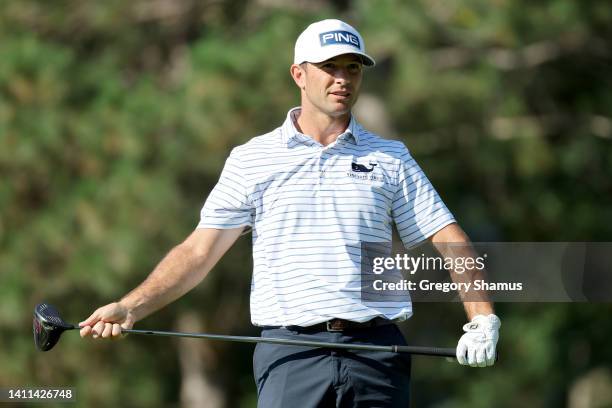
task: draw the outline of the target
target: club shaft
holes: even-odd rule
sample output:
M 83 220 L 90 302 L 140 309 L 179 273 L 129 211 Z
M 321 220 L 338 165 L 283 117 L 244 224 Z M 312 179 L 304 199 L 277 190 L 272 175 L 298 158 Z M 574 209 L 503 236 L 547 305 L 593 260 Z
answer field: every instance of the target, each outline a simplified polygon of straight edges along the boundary
M 415 346 L 407 346 L 391 345 L 387 346 L 377 345 L 353 344 L 324 342 L 275 338 L 221 335 L 214 334 L 177 332 L 129 329 L 123 329 L 121 333 L 158 336 L 207 339 L 247 343 L 262 343 L 324 348 L 353 350 L 380 351 L 398 353 L 407 353 L 417 355 L 442 356 L 447 357 L 455 357 L 456 350 L 452 348 L 446 348 Z

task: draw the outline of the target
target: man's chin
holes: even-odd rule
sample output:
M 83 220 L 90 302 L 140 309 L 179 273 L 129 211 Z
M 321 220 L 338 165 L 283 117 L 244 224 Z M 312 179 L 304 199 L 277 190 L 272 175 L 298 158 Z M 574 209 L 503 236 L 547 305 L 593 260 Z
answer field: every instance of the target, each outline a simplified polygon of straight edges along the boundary
M 333 103 L 329 112 L 330 116 L 336 117 L 345 115 L 350 112 L 353 104 L 351 103 Z

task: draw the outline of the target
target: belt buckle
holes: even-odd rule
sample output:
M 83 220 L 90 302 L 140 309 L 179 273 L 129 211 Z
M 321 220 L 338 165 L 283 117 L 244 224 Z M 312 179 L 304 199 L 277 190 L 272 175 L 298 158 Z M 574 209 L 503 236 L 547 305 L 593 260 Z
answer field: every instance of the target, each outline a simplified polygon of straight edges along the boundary
M 328 320 L 330 321 L 326 321 L 326 330 L 329 332 L 341 332 L 344 330 L 340 329 L 337 329 L 332 326 L 332 324 L 333 320 Z

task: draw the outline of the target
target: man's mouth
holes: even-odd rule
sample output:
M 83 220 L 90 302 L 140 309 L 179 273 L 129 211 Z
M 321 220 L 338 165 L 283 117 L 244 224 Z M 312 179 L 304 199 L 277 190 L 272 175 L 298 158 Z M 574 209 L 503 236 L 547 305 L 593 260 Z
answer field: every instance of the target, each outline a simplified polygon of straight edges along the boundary
M 350 97 L 351 93 L 347 91 L 337 91 L 335 92 L 331 92 L 331 94 L 340 98 L 345 99 L 349 97 Z

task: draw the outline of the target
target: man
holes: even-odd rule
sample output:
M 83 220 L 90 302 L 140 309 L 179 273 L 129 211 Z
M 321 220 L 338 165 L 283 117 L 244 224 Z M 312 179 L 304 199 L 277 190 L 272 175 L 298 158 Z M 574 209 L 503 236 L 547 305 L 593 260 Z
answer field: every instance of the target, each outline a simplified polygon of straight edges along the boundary
M 199 226 L 183 243 L 172 249 L 143 283 L 119 301 L 100 308 L 80 324 L 82 336 L 117 338 L 122 328 L 131 328 L 136 322 L 178 298 L 198 284 L 247 227 L 252 228 L 254 267 L 250 300 L 252 323 L 263 328 L 262 336 L 295 339 L 376 344 L 406 344 L 395 322 L 412 316 L 410 299 L 389 303 L 362 303 L 359 290 L 361 242 L 390 242 L 394 222 L 405 247 L 412 247 L 429 238 L 445 256 L 444 242 L 470 242 L 402 142 L 385 140 L 363 129 L 350 114 L 360 90 L 363 66 L 374 66 L 374 60 L 366 54 L 362 37 L 353 27 L 339 20 L 324 20 L 310 25 L 296 40 L 294 63 L 289 70 L 301 93 L 301 107 L 290 110 L 282 126 L 231 151 L 218 183 L 203 206 Z M 253 358 L 260 407 L 365 406 L 407 406 L 409 402 L 410 356 L 383 352 L 349 352 L 258 343 Z M 463 365 L 484 366 L 493 364 L 499 323 L 489 302 L 463 302 L 470 322 L 457 347 L 457 358 Z

